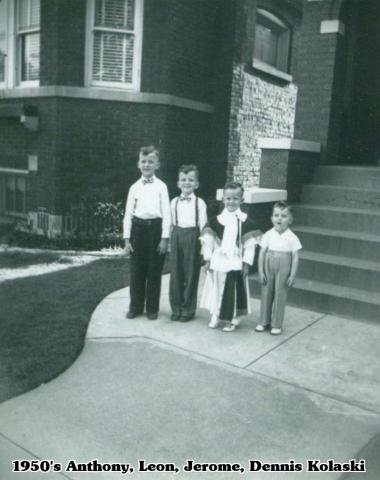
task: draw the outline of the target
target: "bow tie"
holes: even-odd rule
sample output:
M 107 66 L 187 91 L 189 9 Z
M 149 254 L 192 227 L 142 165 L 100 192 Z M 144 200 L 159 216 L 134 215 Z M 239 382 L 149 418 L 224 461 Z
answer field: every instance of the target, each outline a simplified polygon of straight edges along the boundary
M 180 196 L 180 201 L 191 201 L 191 197 L 189 196 Z
M 144 185 L 146 184 L 153 183 L 154 179 L 153 178 L 149 178 L 147 179 L 143 179 L 142 181 Z

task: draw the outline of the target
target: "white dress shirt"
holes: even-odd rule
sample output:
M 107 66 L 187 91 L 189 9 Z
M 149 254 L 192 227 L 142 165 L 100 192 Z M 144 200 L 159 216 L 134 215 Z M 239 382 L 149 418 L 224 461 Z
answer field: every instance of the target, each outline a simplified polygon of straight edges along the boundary
M 144 177 L 141 178 L 130 187 L 126 203 L 125 213 L 123 223 L 123 237 L 129 240 L 132 226 L 132 219 L 134 216 L 142 219 L 147 219 L 162 218 L 162 238 L 168 238 L 170 233 L 171 220 L 170 201 L 166 184 L 153 175 L 152 182 L 146 183 Z
M 275 251 L 280 252 L 294 252 L 301 249 L 302 246 L 297 236 L 288 228 L 284 232 L 280 233 L 275 230 L 275 228 L 273 228 L 264 234 L 260 243 L 261 248 Z
M 172 221 L 173 225 L 176 225 L 182 228 L 195 227 L 196 225 L 196 198 L 198 198 L 198 225 L 201 231 L 207 223 L 207 208 L 205 202 L 201 198 L 197 197 L 193 193 L 187 197 L 191 200 L 185 199 L 181 200 L 184 196 L 175 197 L 171 202 Z

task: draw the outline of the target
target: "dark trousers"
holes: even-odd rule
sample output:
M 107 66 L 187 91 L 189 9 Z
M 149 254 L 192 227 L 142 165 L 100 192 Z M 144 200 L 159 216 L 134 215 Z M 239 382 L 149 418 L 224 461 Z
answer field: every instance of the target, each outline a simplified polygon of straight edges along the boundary
M 171 307 L 173 314 L 191 317 L 195 315 L 197 303 L 197 295 L 200 271 L 200 252 L 199 227 L 182 228 L 174 225 L 171 240 L 171 270 L 169 296 Z
M 158 254 L 157 248 L 161 239 L 162 229 L 162 223 L 161 219 L 147 220 L 141 220 L 137 218 L 133 218 L 132 222 L 131 237 L 130 239 L 133 250 L 131 257 L 130 286 L 130 311 L 134 313 L 142 313 L 146 306 L 146 312 L 150 314 L 158 313 L 161 288 L 161 278 L 165 255 Z
M 237 271 L 231 271 L 227 272 L 225 284 L 223 292 L 219 317 L 222 320 L 231 321 L 235 313 L 237 316 L 247 314 L 247 295 L 241 270 Z

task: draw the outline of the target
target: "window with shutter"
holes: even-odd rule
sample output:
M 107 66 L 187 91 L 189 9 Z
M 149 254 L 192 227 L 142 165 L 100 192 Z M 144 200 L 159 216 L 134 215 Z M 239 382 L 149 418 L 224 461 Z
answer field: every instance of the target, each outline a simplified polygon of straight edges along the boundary
M 139 75 L 141 59 L 142 17 L 143 0 L 88 0 L 90 24 L 89 43 L 90 66 L 89 71 L 89 83 L 93 85 L 128 88 L 139 89 Z
M 33 83 L 38 82 L 40 69 L 40 0 L 17 0 L 17 40 L 18 62 L 19 71 L 18 78 L 20 83 Z

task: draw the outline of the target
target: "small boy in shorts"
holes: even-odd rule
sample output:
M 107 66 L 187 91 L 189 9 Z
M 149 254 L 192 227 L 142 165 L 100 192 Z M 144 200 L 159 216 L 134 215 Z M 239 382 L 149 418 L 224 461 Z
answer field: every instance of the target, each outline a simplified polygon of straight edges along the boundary
M 298 253 L 302 246 L 297 236 L 290 230 L 289 226 L 293 220 L 291 208 L 286 202 L 275 202 L 271 219 L 273 228 L 264 234 L 260 243 L 261 248 L 258 265 L 260 283 L 262 284 L 261 303 L 260 319 L 255 331 L 261 332 L 270 327 L 270 333 L 273 335 L 281 334 L 284 317 L 288 288 L 294 284 L 299 262 L 299 257 Z
M 172 220 L 171 249 L 171 270 L 169 294 L 170 303 L 172 311 L 171 320 L 175 321 L 186 322 L 194 318 L 197 304 L 197 295 L 201 263 L 199 235 L 201 231 L 207 222 L 207 210 L 205 202 L 194 193 L 199 186 L 199 171 L 195 165 L 181 165 L 178 174 L 178 180 L 177 185 L 182 193 L 171 201 Z
M 155 172 L 160 166 L 158 149 L 151 145 L 140 149 L 139 155 L 138 168 L 141 172 L 141 178 L 130 187 L 127 200 L 123 225 L 123 234 L 125 241 L 125 250 L 127 255 L 131 257 L 130 274 L 130 306 L 126 317 L 132 319 L 144 313 L 144 307 L 148 320 L 156 320 L 158 316 L 161 285 L 161 277 L 166 251 L 167 253 L 171 221 L 170 201 L 166 184 L 155 176 Z

